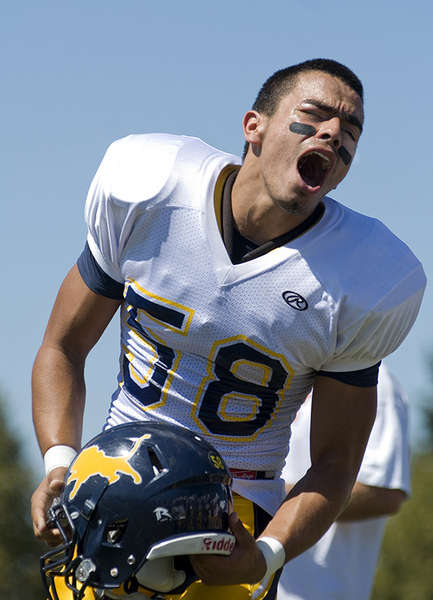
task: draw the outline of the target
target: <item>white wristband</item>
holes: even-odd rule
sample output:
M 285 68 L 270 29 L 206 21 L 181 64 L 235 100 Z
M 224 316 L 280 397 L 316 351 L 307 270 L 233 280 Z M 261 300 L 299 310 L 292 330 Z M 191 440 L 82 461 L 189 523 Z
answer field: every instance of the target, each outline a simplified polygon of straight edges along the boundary
M 256 542 L 262 552 L 266 562 L 267 570 L 264 576 L 265 579 L 274 573 L 285 564 L 285 551 L 283 546 L 280 541 L 272 537 L 264 536 Z
M 69 446 L 63 445 L 57 445 L 50 447 L 44 455 L 45 473 L 47 475 L 54 469 L 58 467 L 69 467 L 70 464 L 75 457 L 77 453 L 75 449 Z

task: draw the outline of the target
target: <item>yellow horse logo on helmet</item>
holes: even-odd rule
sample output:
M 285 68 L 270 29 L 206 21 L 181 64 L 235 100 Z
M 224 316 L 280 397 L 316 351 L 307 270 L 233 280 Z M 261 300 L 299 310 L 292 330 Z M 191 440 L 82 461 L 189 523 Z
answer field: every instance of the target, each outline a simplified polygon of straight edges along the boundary
M 75 483 L 69 495 L 69 499 L 73 499 L 82 485 L 91 477 L 97 475 L 107 479 L 109 485 L 116 483 L 122 474 L 131 477 L 137 486 L 142 482 L 142 477 L 129 463 L 129 462 L 140 446 L 143 441 L 150 438 L 151 434 L 145 434 L 137 440 L 129 452 L 124 457 L 114 456 L 107 456 L 104 451 L 99 449 L 97 445 L 94 445 L 82 450 L 70 469 L 70 473 L 65 485 L 68 485 L 73 482 Z

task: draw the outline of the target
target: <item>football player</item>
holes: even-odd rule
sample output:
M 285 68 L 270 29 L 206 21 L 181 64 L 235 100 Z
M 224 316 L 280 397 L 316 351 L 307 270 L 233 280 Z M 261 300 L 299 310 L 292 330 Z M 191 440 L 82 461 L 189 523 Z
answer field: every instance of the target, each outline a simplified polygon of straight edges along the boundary
M 120 306 L 121 338 L 120 372 L 105 427 L 137 420 L 180 424 L 210 440 L 226 461 L 233 475 L 234 509 L 228 523 L 237 541 L 231 556 L 195 556 L 190 560 L 202 583 L 186 590 L 184 598 L 274 598 L 275 575 L 284 563 L 314 544 L 338 516 L 350 495 L 375 415 L 377 374 L 380 360 L 400 346 L 417 316 L 426 282 L 421 264 L 408 248 L 380 222 L 350 209 L 326 195 L 348 175 L 363 127 L 363 87 L 350 69 L 329 59 L 315 59 L 278 71 L 265 82 L 251 110 L 244 115 L 243 128 L 246 144 L 243 161 L 192 137 L 160 134 L 131 135 L 110 145 L 90 187 L 86 205 L 88 232 L 86 247 L 60 288 L 33 371 L 34 423 L 48 473 L 32 497 L 35 534 L 53 544 L 60 539 L 47 528 L 46 511 L 61 487 L 66 469 L 80 445 L 85 392 L 84 369 L 86 357 Z M 314 409 L 311 439 L 312 466 L 284 500 L 284 487 L 279 475 L 289 446 L 289 425 L 314 383 Z

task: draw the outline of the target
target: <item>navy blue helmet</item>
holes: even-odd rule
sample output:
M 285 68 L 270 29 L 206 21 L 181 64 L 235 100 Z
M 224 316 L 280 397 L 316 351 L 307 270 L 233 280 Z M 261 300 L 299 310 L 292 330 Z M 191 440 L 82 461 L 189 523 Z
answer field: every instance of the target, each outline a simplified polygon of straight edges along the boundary
M 231 476 L 220 454 L 199 435 L 176 425 L 147 422 L 133 422 L 108 429 L 91 440 L 73 460 L 65 477 L 65 488 L 58 502 L 49 510 L 52 526 L 58 528 L 64 543 L 41 556 L 41 573 L 49 600 L 59 600 L 57 585 L 71 589 L 75 600 L 84 598 L 87 587 L 102 590 L 110 597 L 110 590 L 116 590 L 116 597 L 123 589 L 126 594 L 140 590 L 140 585 L 152 590 L 179 593 L 196 578 L 187 558 L 191 554 L 209 553 L 230 554 L 236 541 L 228 530 L 228 515 L 231 509 Z

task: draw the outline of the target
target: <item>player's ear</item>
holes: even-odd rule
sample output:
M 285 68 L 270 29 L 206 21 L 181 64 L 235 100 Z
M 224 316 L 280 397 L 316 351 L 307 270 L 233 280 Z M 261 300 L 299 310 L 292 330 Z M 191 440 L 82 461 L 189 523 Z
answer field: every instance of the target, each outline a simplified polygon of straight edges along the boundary
M 250 110 L 244 115 L 242 123 L 245 140 L 250 144 L 255 145 L 260 145 L 262 141 L 264 128 L 264 117 L 258 112 L 254 110 Z

